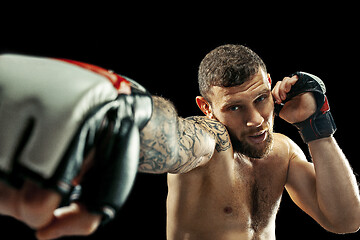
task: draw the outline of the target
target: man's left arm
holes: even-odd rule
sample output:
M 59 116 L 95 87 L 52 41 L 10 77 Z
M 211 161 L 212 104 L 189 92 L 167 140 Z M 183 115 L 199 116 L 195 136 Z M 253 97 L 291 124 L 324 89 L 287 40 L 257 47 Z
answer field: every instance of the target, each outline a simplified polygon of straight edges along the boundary
M 355 176 L 348 161 L 332 135 L 336 128 L 329 110 L 327 99 L 325 95 L 325 89 L 321 80 L 319 86 L 316 86 L 319 79 L 314 75 L 300 73 L 287 78 L 277 83 L 273 90 L 273 95 L 277 104 L 284 103 L 280 113 L 280 117 L 296 126 L 299 130 L 304 141 L 308 144 L 313 163 L 309 163 L 299 147 L 290 140 L 289 146 L 290 152 L 290 158 L 288 178 L 286 188 L 294 202 L 326 229 L 332 232 L 343 233 L 356 232 L 360 227 L 360 203 L 359 190 Z
M 316 175 L 317 184 L 316 185 L 318 204 L 323 213 L 331 222 L 335 227 L 340 226 L 337 232 L 354 232 L 358 230 L 360 226 L 360 209 L 359 190 L 355 177 L 348 161 L 333 137 L 329 137 L 310 142 L 309 145 L 310 152 L 313 159 Z

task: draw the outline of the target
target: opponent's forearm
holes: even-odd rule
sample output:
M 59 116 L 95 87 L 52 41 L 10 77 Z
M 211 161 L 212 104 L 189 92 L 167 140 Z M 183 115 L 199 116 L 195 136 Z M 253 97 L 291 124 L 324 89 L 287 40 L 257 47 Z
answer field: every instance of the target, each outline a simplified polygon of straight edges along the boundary
M 335 225 L 339 224 L 344 226 L 353 224 L 359 227 L 360 223 L 360 206 L 359 189 L 355 177 L 348 161 L 333 137 L 324 138 L 309 142 L 310 152 L 314 163 L 316 174 L 316 191 L 319 207 L 325 216 Z

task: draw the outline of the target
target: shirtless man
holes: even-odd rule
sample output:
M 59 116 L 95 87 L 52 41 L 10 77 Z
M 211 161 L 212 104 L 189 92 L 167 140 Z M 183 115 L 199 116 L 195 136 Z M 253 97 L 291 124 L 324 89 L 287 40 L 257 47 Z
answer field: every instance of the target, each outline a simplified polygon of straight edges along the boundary
M 332 136 L 314 140 L 308 142 L 313 163 L 308 162 L 302 150 L 290 139 L 284 135 L 273 132 L 274 114 L 274 99 L 277 105 L 284 102 L 291 88 L 298 81 L 298 76 L 288 77 L 277 83 L 271 92 L 270 77 L 263 62 L 256 54 L 246 47 L 234 45 L 226 45 L 217 48 L 208 54 L 201 63 L 199 71 L 199 85 L 202 96 L 196 98 L 197 105 L 207 117 L 178 118 L 174 109 L 170 103 L 158 98 L 154 98 L 154 116 L 162 116 L 151 120 L 168 123 L 155 125 L 157 130 L 150 124 L 142 131 L 141 159 L 140 171 L 154 173 L 168 172 L 167 227 L 168 240 L 210 239 L 214 240 L 249 239 L 275 239 L 275 220 L 284 188 L 286 189 L 294 202 L 328 231 L 336 233 L 356 232 L 360 226 L 360 201 L 357 183 L 347 160 Z M 313 93 L 303 93 L 288 101 L 280 113 L 280 117 L 291 123 L 301 122 L 313 114 L 317 108 Z M 162 115 L 155 112 L 162 111 Z
M 205 115 L 183 119 L 178 116 L 174 107 L 168 100 L 153 96 L 153 116 L 141 132 L 141 147 L 139 171 L 151 173 L 168 173 L 167 226 L 167 235 L 169 240 L 210 239 L 275 239 L 275 220 L 284 188 L 286 188 L 294 202 L 328 231 L 339 233 L 356 232 L 360 226 L 360 202 L 359 191 L 355 177 L 347 160 L 332 135 L 309 140 L 308 136 L 302 136 L 308 143 L 313 163 L 308 162 L 300 148 L 286 136 L 273 132 L 274 114 L 274 104 L 286 103 L 280 113 L 280 117 L 291 123 L 297 123 L 309 118 L 318 110 L 316 99 L 313 93 L 299 94 L 287 102 L 292 88 L 300 80 L 297 75 L 285 78 L 276 84 L 271 92 L 271 79 L 262 60 L 251 50 L 241 45 L 227 45 L 219 47 L 208 54 L 201 63 L 199 71 L 199 81 L 201 96 L 197 97 L 196 102 Z M 59 195 L 49 190 L 42 190 L 27 180 L 22 189 L 14 190 L 4 184 L 0 184 L 0 190 L 4 199 L 0 199 L 0 213 L 12 216 L 39 230 L 36 235 L 40 239 L 50 239 L 67 235 L 89 235 L 99 226 L 100 216 L 88 212 L 83 204 L 76 202 L 55 211 L 60 201 Z

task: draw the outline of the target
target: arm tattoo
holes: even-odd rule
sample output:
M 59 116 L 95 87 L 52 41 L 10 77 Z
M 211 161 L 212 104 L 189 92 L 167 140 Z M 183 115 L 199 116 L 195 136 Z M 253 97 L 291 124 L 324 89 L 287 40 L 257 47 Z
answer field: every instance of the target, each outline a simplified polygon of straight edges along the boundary
M 172 104 L 168 101 L 159 97 L 153 97 L 154 101 L 154 108 L 153 115 L 149 123 L 141 132 L 141 146 L 139 171 L 153 173 L 162 173 L 166 172 L 177 173 L 182 173 L 190 171 L 211 158 L 215 149 L 219 152 L 228 150 L 231 145 L 227 131 L 223 125 L 217 121 L 209 119 L 206 117 L 191 117 L 184 119 L 178 117 L 175 109 Z
M 164 99 L 153 96 L 153 115 L 149 122 L 140 134 L 141 140 L 140 161 L 139 170 L 143 172 L 158 173 L 162 173 L 167 171 L 176 159 L 178 154 L 178 146 L 176 146 L 177 116 L 177 114 L 172 104 Z
M 224 125 L 223 125 L 219 122 L 218 121 L 206 118 L 206 117 L 195 116 L 190 118 L 194 119 L 195 122 L 203 126 L 208 132 L 212 133 L 216 140 L 216 144 L 215 149 L 216 147 L 217 152 L 225 151 L 229 149 L 231 145 L 228 133 Z

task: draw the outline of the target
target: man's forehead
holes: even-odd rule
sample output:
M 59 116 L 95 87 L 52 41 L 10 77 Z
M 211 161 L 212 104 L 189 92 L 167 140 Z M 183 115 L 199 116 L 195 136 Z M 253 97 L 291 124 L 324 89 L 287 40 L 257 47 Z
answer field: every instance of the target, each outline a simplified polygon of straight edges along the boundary
M 259 92 L 263 92 L 267 90 L 271 90 L 270 80 L 269 79 L 267 74 L 262 70 L 256 74 L 249 80 L 245 81 L 243 84 L 231 87 L 212 86 L 211 89 L 212 96 L 213 98 L 217 98 L 219 97 L 223 98 L 222 101 L 235 95 L 244 95 L 248 96 L 249 95 L 256 94 Z

